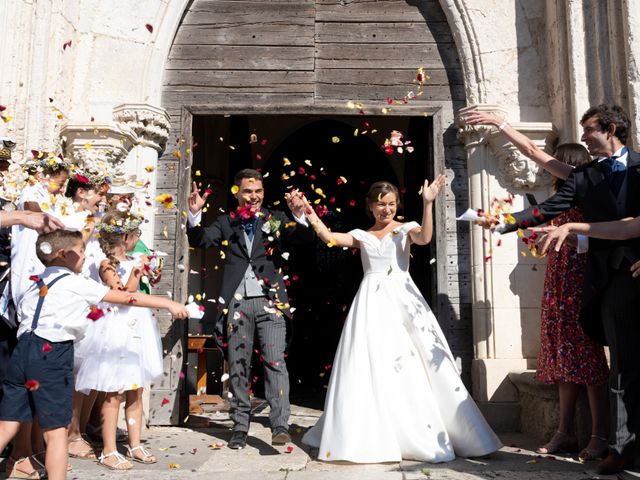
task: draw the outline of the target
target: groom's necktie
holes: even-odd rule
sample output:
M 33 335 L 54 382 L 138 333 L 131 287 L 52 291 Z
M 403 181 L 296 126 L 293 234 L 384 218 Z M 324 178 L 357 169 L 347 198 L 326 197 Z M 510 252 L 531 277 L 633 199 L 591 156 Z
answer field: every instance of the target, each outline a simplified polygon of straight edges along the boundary
M 244 231 L 251 242 L 252 241 L 253 241 L 257 219 L 254 217 L 255 218 L 247 219 L 243 219 L 242 222 L 241 226 Z
M 626 166 L 618 160 L 618 156 L 612 156 L 604 159 L 600 162 L 611 189 L 615 196 L 617 196 L 623 183 L 626 171 Z

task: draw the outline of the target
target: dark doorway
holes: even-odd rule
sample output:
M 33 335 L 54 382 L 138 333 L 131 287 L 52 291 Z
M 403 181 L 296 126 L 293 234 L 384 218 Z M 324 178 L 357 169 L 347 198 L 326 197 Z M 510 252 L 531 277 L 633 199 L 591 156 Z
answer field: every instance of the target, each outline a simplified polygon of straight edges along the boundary
M 286 210 L 283 194 L 292 186 L 304 191 L 323 213 L 323 220 L 332 230 L 339 231 L 370 227 L 371 223 L 365 212 L 364 198 L 370 185 L 379 180 L 389 180 L 401 188 L 403 207 L 399 214 L 409 220 L 422 221 L 422 203 L 418 193 L 424 179 L 433 177 L 433 125 L 430 117 L 382 117 L 289 115 L 194 116 L 193 127 L 194 142 L 192 175 L 202 186 L 211 185 L 214 195 L 202 223 L 208 225 L 224 209 L 235 208 L 235 200 L 230 193 L 233 175 L 242 168 L 257 168 L 265 175 L 265 206 Z M 328 247 L 319 241 L 311 245 L 294 247 L 290 253 L 288 270 L 290 302 L 296 309 L 291 325 L 292 339 L 287 360 L 290 376 L 292 402 L 321 407 L 343 323 L 362 276 L 359 252 Z M 194 250 L 191 254 L 192 269 L 203 274 L 190 276 L 190 292 L 205 292 L 211 298 L 217 295 L 222 263 L 218 253 Z M 412 249 L 412 276 L 426 298 L 435 307 L 435 275 L 428 266 L 434 252 L 432 246 Z M 382 146 L 392 130 L 401 131 L 414 149 L 412 153 L 385 152 Z M 207 314 L 202 322 L 190 324 L 190 332 L 208 333 L 215 315 L 215 308 L 207 303 Z M 254 393 L 261 395 L 261 368 L 254 368 Z M 221 388 L 214 378 L 210 378 L 213 388 Z

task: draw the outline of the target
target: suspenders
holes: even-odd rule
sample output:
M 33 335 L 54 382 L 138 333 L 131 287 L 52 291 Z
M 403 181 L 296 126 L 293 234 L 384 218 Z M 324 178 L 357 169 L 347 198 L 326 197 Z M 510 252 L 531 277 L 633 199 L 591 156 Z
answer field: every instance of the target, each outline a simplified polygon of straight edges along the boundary
M 46 292 L 44 295 L 40 294 L 32 322 L 31 328 L 32 333 L 37 327 L 39 318 L 46 294 Z M 58 281 L 63 278 L 69 275 L 69 273 L 64 273 L 56 277 L 52 281 L 45 285 L 43 281 L 38 277 L 37 284 L 40 289 L 41 290 L 46 287 L 47 291 Z

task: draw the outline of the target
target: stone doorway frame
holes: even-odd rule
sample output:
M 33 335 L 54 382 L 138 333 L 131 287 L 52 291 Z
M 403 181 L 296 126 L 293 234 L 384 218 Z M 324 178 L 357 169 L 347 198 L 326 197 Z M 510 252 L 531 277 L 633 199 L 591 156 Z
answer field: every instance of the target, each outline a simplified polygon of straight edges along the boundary
M 344 103 L 316 104 L 310 105 L 301 103 L 286 105 L 255 105 L 243 104 L 231 106 L 227 104 L 183 105 L 181 110 L 179 151 L 180 155 L 178 165 L 179 175 L 177 193 L 178 211 L 186 211 L 188 194 L 191 188 L 193 159 L 191 154 L 193 141 L 192 135 L 193 115 L 318 115 L 336 117 L 356 117 L 357 113 L 347 108 Z M 442 112 L 442 108 L 425 105 L 409 105 L 396 108 L 390 116 L 417 117 L 427 114 L 432 117 L 433 125 L 431 142 L 433 146 L 434 172 L 445 172 Z M 185 230 L 178 230 L 176 241 L 176 260 L 182 256 L 183 274 L 174 279 L 174 298 L 181 298 L 188 292 L 189 248 Z M 435 251 L 436 256 L 441 256 L 446 250 L 446 203 L 444 199 L 436 203 L 434 211 Z M 446 297 L 447 271 L 445 262 L 436 262 L 436 277 L 435 296 L 438 303 L 432 307 L 443 315 L 448 315 L 448 309 L 444 303 Z M 183 384 L 181 390 L 176 393 L 180 404 L 175 411 L 186 413 L 188 409 L 188 396 Z M 185 323 L 180 349 L 183 353 L 180 362 L 186 361 L 187 346 L 186 341 L 187 328 Z M 175 420 L 185 418 L 185 415 L 172 415 L 170 424 L 178 424 Z

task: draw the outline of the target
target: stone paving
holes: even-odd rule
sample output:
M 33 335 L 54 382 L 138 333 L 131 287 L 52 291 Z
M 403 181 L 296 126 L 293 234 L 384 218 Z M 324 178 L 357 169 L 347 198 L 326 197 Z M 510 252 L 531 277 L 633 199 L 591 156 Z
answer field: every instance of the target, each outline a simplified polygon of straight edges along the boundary
M 460 459 L 444 464 L 431 464 L 407 461 L 396 463 L 358 465 L 338 462 L 327 463 L 315 460 L 316 452 L 311 452 L 301 442 L 302 433 L 318 419 L 320 411 L 293 405 L 291 421 L 293 442 L 283 447 L 270 446 L 270 431 L 268 427 L 268 408 L 254 416 L 247 448 L 237 451 L 228 449 L 225 443 L 229 440 L 231 423 L 226 412 L 217 412 L 188 417 L 187 427 L 153 427 L 145 433 L 147 447 L 159 458 L 156 465 L 135 464 L 134 469 L 128 472 L 112 472 L 92 461 L 72 459 L 73 471 L 68 475 L 70 480 L 124 479 L 159 480 L 179 478 L 196 479 L 203 478 L 219 480 L 423 480 L 471 480 L 486 479 L 509 480 L 583 480 L 615 478 L 615 476 L 597 476 L 594 471 L 595 463 L 582 464 L 569 457 L 539 457 L 532 450 L 539 442 L 519 434 L 500 435 L 506 447 L 487 459 Z

